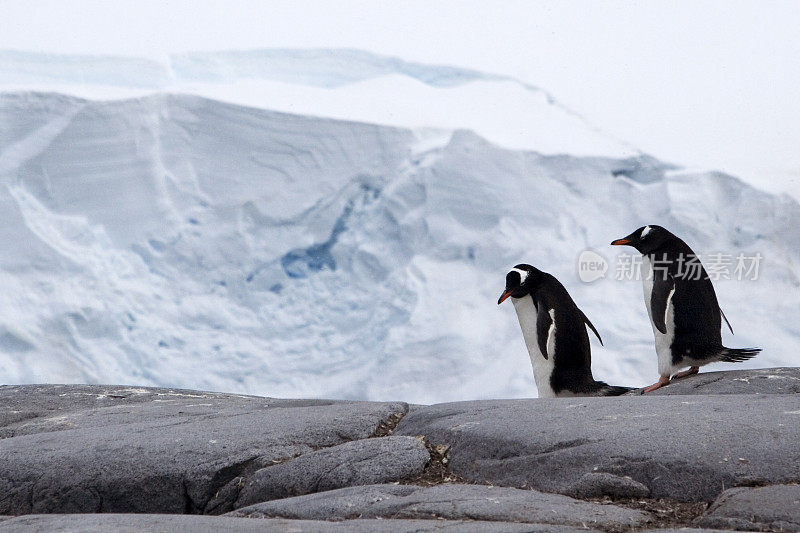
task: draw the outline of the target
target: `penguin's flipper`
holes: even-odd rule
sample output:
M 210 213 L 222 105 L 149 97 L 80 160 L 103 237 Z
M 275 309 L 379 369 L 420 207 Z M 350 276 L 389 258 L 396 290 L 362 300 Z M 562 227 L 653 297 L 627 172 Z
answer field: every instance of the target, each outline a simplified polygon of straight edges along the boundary
M 733 335 L 734 333 L 729 321 L 728 320 L 720 306 L 720 312 L 722 317 L 725 321 L 729 328 L 729 329 Z
M 674 278 L 669 274 L 665 277 L 654 276 L 650 305 L 651 309 L 651 316 L 653 323 L 662 334 L 667 334 L 666 317 L 669 303 L 676 287 Z
M 594 333 L 598 339 L 602 347 L 604 345 L 602 339 L 597 330 L 583 312 L 579 310 L 583 319 L 585 323 Z
M 552 344 L 553 348 L 555 345 L 555 339 L 550 339 L 550 335 L 555 336 L 553 325 L 554 327 L 553 318 L 551 316 L 551 312 L 547 312 L 546 308 L 542 308 L 543 312 L 539 312 L 537 316 L 537 338 L 539 349 L 545 359 L 549 359 L 548 347 Z

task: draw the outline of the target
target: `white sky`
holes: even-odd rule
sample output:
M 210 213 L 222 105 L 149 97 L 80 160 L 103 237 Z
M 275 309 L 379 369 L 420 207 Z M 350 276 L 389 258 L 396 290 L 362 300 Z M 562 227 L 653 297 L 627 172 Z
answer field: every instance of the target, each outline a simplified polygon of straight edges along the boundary
M 800 1 L 705 1 L 549 2 L 339 1 L 319 2 L 279 1 L 25 0 L 0 0 L 0 48 L 48 52 L 161 56 L 170 52 L 275 47 L 353 47 L 428 63 L 454 64 L 514 76 L 543 88 L 608 131 L 661 158 L 686 165 L 717 168 L 741 176 L 768 189 L 789 191 L 800 196 Z

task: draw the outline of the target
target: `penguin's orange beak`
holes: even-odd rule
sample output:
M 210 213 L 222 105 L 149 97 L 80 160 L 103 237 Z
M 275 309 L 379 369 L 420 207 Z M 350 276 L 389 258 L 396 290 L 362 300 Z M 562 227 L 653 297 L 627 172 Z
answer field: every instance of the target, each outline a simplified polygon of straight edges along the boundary
M 623 238 L 624 239 L 618 239 L 609 243 L 612 245 L 626 245 L 630 243 L 631 242 L 627 239 Z
M 504 292 L 498 300 L 498 305 L 505 301 L 506 299 L 512 295 L 513 289 L 509 289 Z

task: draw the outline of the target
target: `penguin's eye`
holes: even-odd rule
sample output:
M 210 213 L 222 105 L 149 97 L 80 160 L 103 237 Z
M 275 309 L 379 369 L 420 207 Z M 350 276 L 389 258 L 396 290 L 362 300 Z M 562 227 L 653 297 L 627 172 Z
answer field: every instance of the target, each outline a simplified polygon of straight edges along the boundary
M 510 287 L 517 286 L 521 284 L 521 279 L 520 274 L 516 271 L 512 271 L 507 274 L 506 281 L 506 285 Z

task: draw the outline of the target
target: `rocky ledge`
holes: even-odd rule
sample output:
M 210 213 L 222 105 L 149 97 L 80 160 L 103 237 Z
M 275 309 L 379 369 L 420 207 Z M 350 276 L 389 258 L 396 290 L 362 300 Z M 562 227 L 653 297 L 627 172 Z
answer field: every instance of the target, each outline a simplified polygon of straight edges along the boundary
M 173 531 L 263 530 L 330 531 L 615 531 L 719 528 L 758 531 L 800 531 L 800 368 L 702 373 L 642 397 L 634 393 L 623 397 L 481 401 L 409 407 L 406 403 L 276 399 L 180 390 L 131 387 L 37 385 L 0 387 L 0 531 L 94 531 L 159 529 Z

